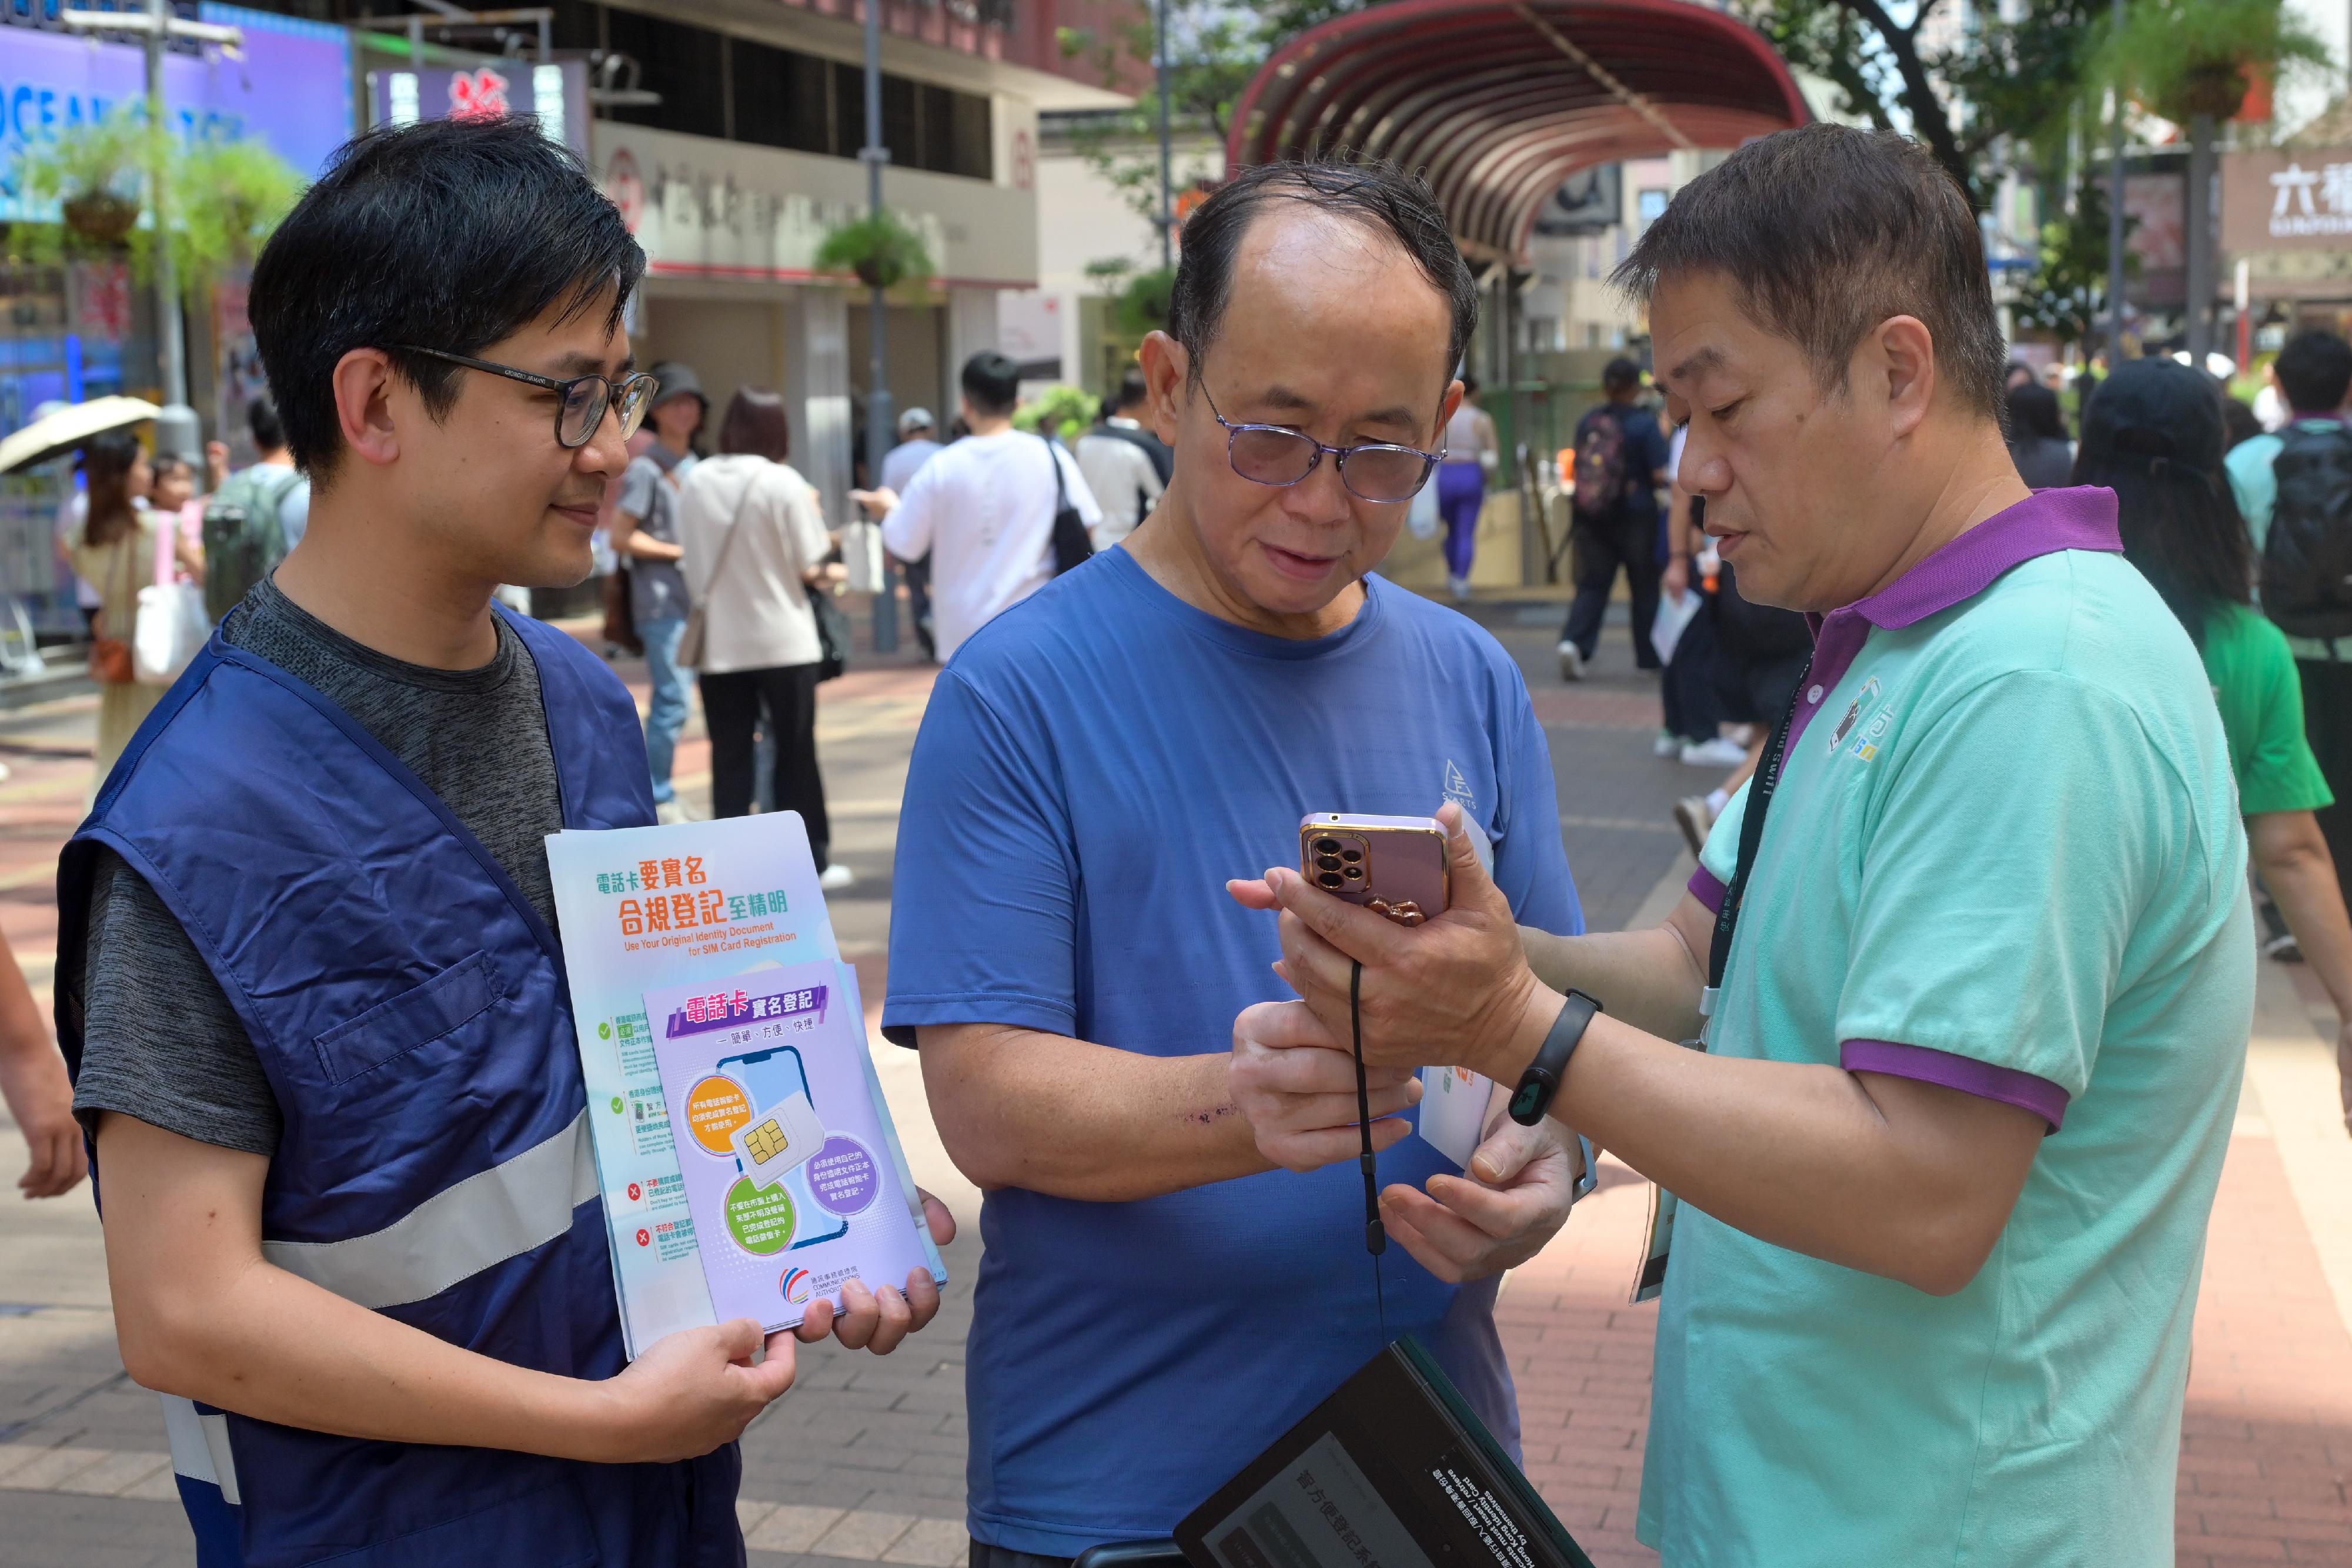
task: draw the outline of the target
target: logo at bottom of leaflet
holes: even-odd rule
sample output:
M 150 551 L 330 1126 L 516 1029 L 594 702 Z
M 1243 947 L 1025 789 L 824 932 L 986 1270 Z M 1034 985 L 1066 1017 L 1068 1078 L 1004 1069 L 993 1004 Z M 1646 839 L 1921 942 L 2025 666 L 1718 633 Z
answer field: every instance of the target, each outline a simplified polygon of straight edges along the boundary
M 801 1304 L 809 1301 L 813 1294 L 813 1277 L 806 1269 L 793 1268 L 788 1270 L 780 1277 L 780 1286 L 782 1296 L 789 1303 Z

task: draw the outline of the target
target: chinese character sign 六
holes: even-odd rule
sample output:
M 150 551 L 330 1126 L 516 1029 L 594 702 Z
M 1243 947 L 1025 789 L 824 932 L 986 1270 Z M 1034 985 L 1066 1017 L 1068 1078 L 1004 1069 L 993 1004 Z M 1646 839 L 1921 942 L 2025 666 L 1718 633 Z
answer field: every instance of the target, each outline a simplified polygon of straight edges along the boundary
M 2273 193 L 2268 225 L 2272 237 L 2295 237 L 2328 235 L 2352 235 L 2352 162 L 2329 162 L 2308 169 L 2297 160 L 2291 160 L 2284 167 L 2267 175 Z

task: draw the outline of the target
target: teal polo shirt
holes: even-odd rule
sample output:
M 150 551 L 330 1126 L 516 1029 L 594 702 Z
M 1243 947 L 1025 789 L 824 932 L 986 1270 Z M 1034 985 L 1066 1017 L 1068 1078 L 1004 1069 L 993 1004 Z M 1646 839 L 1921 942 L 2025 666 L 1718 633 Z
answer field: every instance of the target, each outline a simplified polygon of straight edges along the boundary
M 2224 736 L 2196 648 L 2156 593 L 2120 554 L 2112 492 L 2080 488 L 2042 492 L 1963 534 L 1881 593 L 1825 617 L 1709 1031 L 1714 1053 L 1912 1076 L 2029 1108 L 2051 1125 L 2009 1222 L 1975 1281 L 1946 1298 L 1768 1244 L 1683 1206 L 1663 1293 L 1638 1535 L 1676 1564 L 2169 1564 L 2186 1364 L 2207 1223 L 2234 1113 L 2252 1015 L 2254 953 L 2241 826 Z M 1717 905 L 1737 855 L 1745 795 L 1714 829 L 1693 891 Z

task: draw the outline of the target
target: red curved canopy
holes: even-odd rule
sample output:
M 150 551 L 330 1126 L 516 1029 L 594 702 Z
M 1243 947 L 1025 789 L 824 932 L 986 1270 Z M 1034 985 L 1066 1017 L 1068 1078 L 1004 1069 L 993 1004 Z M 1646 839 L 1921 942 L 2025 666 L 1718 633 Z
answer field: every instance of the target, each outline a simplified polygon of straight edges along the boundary
M 1255 75 L 1238 104 L 1227 151 L 1231 167 L 1346 148 L 1424 172 L 1467 251 L 1520 262 L 1538 211 L 1567 177 L 1593 165 L 1682 148 L 1725 148 L 1811 118 L 1791 73 L 1769 43 L 1733 16 L 1685 0 L 1391 0 L 1323 23 L 1294 38 Z

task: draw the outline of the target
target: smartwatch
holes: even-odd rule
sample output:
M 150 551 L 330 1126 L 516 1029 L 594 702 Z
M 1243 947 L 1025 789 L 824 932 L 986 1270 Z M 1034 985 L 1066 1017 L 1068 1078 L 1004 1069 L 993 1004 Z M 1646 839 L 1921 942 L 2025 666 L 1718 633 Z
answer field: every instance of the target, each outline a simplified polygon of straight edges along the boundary
M 1571 988 L 1560 1011 L 1529 1066 L 1523 1074 L 1508 1103 L 1511 1118 L 1522 1125 L 1537 1125 L 1545 1117 L 1564 1077 L 1570 1060 L 1593 1018 L 1603 1010 L 1601 1002 Z

